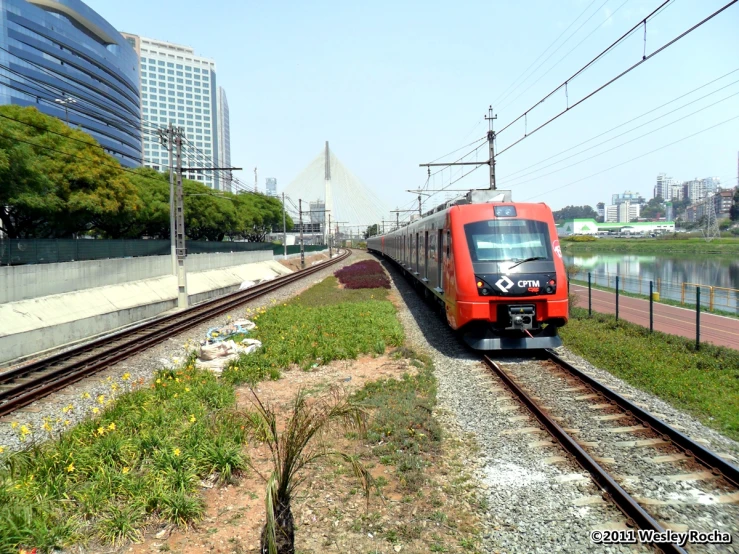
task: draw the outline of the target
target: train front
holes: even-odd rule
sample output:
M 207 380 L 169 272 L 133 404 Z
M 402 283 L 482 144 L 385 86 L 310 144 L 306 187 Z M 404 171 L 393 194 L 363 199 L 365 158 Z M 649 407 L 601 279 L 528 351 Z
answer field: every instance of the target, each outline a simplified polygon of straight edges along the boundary
M 551 210 L 544 204 L 510 203 L 487 203 L 461 207 L 452 217 L 453 234 L 464 239 L 455 244 L 457 303 L 455 328 L 463 327 L 464 340 L 473 348 L 481 350 L 553 348 L 562 345 L 556 329 L 566 323 L 568 315 L 568 298 L 566 274 Z

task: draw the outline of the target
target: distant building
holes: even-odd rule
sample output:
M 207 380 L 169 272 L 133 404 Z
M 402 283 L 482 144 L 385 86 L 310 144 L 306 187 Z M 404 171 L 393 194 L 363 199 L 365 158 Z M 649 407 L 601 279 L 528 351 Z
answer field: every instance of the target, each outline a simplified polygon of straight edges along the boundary
M 666 202 L 665 204 L 666 210 L 666 212 L 665 217 L 666 221 L 674 221 L 674 210 L 672 202 Z
M 721 190 L 715 194 L 688 206 L 685 213 L 686 220 L 689 222 L 697 222 L 702 218 L 708 214 L 710 203 L 713 203 L 714 211 L 717 219 L 728 218 L 733 198 L 735 188 L 727 190 Z
M 627 223 L 635 219 L 638 219 L 640 215 L 640 204 L 627 201 L 617 204 L 613 204 L 605 207 L 605 222 L 610 222 Z
M 623 223 L 614 222 L 598 223 L 592 219 L 575 219 L 571 220 L 567 220 L 557 227 L 558 236 L 620 234 L 637 235 L 675 233 L 675 223 L 659 221 L 657 222 L 645 222 Z
M 92 135 L 101 145 L 124 165 L 130 167 L 140 165 L 142 142 L 140 103 L 140 78 L 135 47 L 105 19 L 80 0 L 0 0 L 0 64 L 5 68 L 0 76 L 0 104 L 31 106 L 48 115 L 56 117 Z
M 599 218 L 603 219 L 605 222 L 605 203 L 603 202 L 598 202 L 596 206 L 597 213 Z
M 192 167 L 212 167 L 219 162 L 218 109 L 215 60 L 196 55 L 193 48 L 130 34 L 122 33 L 128 40 L 136 44 L 140 57 L 141 79 L 141 109 L 143 121 L 144 157 L 145 165 L 161 171 L 168 166 L 167 148 L 160 143 L 157 131 L 171 123 L 185 131 L 184 152 Z M 183 173 L 184 177 L 202 182 L 211 188 L 220 189 L 223 181 L 222 172 L 212 171 L 191 171 Z
M 621 194 L 616 194 L 612 195 L 612 205 L 618 205 L 623 203 L 628 202 L 632 204 L 643 204 L 647 202 L 639 193 L 635 193 L 630 191 L 626 191 Z
M 668 177 L 665 173 L 658 174 L 656 184 L 654 188 L 654 192 L 653 197 L 660 197 L 664 200 L 671 200 L 671 188 L 673 185 L 673 181 L 672 177 Z
M 268 196 L 275 197 L 277 196 L 277 178 L 266 178 L 266 193 Z

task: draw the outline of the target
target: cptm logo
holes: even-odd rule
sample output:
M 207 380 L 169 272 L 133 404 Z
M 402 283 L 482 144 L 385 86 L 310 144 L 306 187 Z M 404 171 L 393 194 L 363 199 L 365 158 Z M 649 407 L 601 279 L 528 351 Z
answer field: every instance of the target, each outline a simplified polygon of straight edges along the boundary
M 560 259 L 562 258 L 562 253 L 559 241 L 555 240 L 552 244 L 554 252 L 555 252 Z

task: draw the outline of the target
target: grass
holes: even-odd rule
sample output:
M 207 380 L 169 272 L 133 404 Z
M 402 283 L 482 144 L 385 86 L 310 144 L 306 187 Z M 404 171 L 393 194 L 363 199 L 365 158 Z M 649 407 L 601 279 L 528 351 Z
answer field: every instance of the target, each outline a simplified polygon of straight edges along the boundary
M 697 352 L 693 340 L 657 332 L 651 333 L 646 328 L 620 320 L 616 322 L 614 316 L 599 314 L 588 317 L 586 309 L 573 308 L 570 322 L 559 331 L 566 346 L 586 359 L 636 387 L 656 395 L 676 407 L 694 414 L 705 424 L 739 441 L 739 351 L 705 344 Z
M 373 447 L 373 454 L 380 464 L 393 466 L 403 488 L 410 492 L 416 490 L 425 481 L 424 472 L 426 465 L 423 454 L 438 452 L 441 439 L 441 429 L 431 413 L 436 403 L 436 384 L 430 359 L 417 355 L 408 349 L 399 349 L 393 353 L 394 358 L 410 358 L 421 368 L 415 376 L 404 375 L 402 380 L 391 379 L 374 381 L 366 384 L 362 389 L 354 394 L 354 398 L 373 409 L 373 416 L 367 431 L 367 440 Z
M 221 481 L 229 481 L 246 466 L 239 448 L 245 437 L 244 428 L 229 415 L 235 399 L 233 387 L 217 381 L 213 374 L 195 369 L 190 359 L 181 369 L 158 372 L 151 386 L 123 383 L 125 394 L 93 408 L 98 413 L 57 436 L 49 432 L 46 443 L 34 439 L 25 450 L 7 454 L 0 462 L 0 552 L 15 552 L 24 547 L 47 551 L 75 542 L 117 544 L 138 538 L 145 521 L 158 520 L 186 526 L 199 520 L 205 509 L 198 493 L 198 481 L 215 473 Z
M 602 252 L 635 253 L 659 253 L 668 254 L 683 253 L 706 254 L 739 254 L 739 238 L 724 237 L 707 242 L 702 238 L 697 237 L 683 238 L 679 235 L 675 238 L 671 237 L 630 239 L 608 238 L 599 238 L 594 241 L 583 242 L 569 241 L 561 241 L 561 246 L 565 252 Z
M 704 304 L 703 300 L 701 303 L 701 312 L 716 314 L 728 317 L 739 318 L 739 313 L 716 309 L 710 310 L 707 300 Z M 695 310 L 696 305 L 691 303 L 684 303 L 661 296 L 659 300 L 653 302 Z M 649 300 L 649 294 L 641 294 L 620 290 L 618 295 Z M 609 292 L 615 292 L 615 288 L 608 287 L 601 285 L 591 284 L 591 288 Z M 571 279 L 570 282 L 576 284 L 587 287 L 587 280 Z M 580 303 L 587 304 L 587 298 Z
M 225 380 L 234 384 L 259 381 L 266 377 L 279 378 L 279 370 L 296 364 L 305 370 L 340 359 L 354 359 L 362 354 L 373 353 L 379 355 L 384 353 L 386 348 L 400 346 L 404 339 L 402 327 L 396 317 L 396 309 L 386 298 L 386 291 L 379 289 L 346 290 L 337 288 L 335 278 L 330 278 L 308 290 L 298 299 L 275 307 L 269 310 L 261 310 L 252 316 L 258 327 L 248 335 L 263 342 L 264 348 L 248 356 L 244 356 L 224 371 Z

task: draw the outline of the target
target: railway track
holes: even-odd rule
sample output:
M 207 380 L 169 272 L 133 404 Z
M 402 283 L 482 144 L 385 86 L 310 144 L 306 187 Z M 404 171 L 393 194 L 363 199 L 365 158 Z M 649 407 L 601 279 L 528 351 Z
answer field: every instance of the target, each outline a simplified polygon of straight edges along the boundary
M 678 540 L 662 542 L 665 538 L 676 538 L 668 533 L 682 527 L 680 522 L 693 529 L 713 524 L 707 531 L 715 529 L 717 521 L 737 541 L 737 523 L 739 519 L 739 468 L 560 358 L 553 352 L 547 351 L 545 360 L 536 362 L 536 370 L 516 369 L 520 364 L 507 368 L 485 355 L 482 360 L 539 422 L 539 428 L 530 428 L 531 432 L 547 431 L 591 477 L 601 490 L 605 499 L 614 503 L 628 520 L 622 538 L 637 536 L 634 527 L 656 533 L 657 540 L 648 544 L 666 553 L 688 553 Z M 700 491 L 706 495 L 696 503 L 685 499 L 685 483 L 702 483 Z M 661 455 L 656 457 L 646 456 L 644 447 L 656 447 Z M 617 441 L 627 433 L 635 433 L 638 438 L 632 441 Z M 610 422 L 630 425 L 612 428 Z
M 335 258 L 316 265 L 260 284 L 243 291 L 239 291 L 213 299 L 170 315 L 159 318 L 92 341 L 72 349 L 0 373 L 0 418 L 39 399 L 128 358 L 160 342 L 165 338 L 183 331 L 221 314 L 344 260 L 352 254 L 349 249 Z

